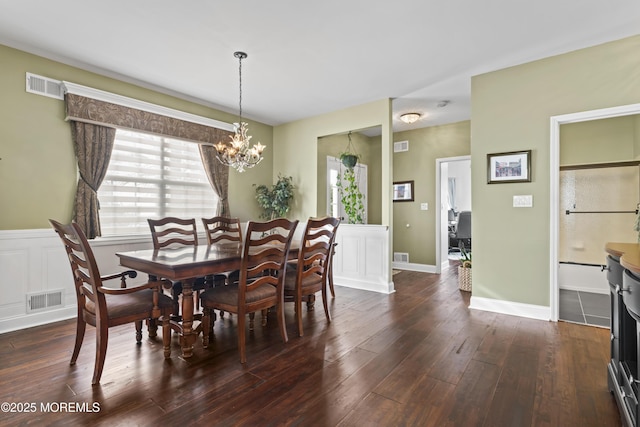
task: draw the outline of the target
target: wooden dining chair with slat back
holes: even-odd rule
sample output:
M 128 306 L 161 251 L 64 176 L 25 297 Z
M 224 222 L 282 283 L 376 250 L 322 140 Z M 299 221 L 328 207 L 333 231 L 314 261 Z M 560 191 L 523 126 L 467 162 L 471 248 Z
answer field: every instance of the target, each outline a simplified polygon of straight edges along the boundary
M 92 250 L 83 232 L 76 223 L 62 224 L 54 220 L 49 220 L 54 229 L 61 239 L 70 263 L 77 297 L 77 317 L 76 338 L 70 364 L 75 365 L 81 348 L 87 324 L 96 327 L 96 354 L 92 384 L 99 383 L 103 370 L 108 342 L 108 328 L 128 323 L 136 323 L 136 340 L 139 345 L 142 338 L 142 321 L 148 319 L 157 320 L 162 319 L 164 357 L 170 358 L 170 348 L 171 332 L 169 320 L 173 308 L 172 299 L 163 294 L 160 282 L 150 282 L 143 285 L 126 288 L 125 277 L 136 277 L 136 272 L 131 270 L 116 274 L 101 276 Z M 119 288 L 105 287 L 103 282 L 118 278 L 122 280 Z M 155 328 L 150 325 L 149 335 L 155 338 Z
M 235 243 L 242 244 L 242 231 L 239 218 L 235 217 L 216 216 L 211 218 L 201 218 L 204 227 L 208 245 L 212 245 L 228 243 Z M 239 279 L 239 270 L 236 270 L 214 275 L 213 281 L 216 285 L 222 281 L 226 285 L 230 284 Z M 220 311 L 221 317 L 224 317 L 224 311 Z
M 150 228 L 154 249 L 158 249 L 185 246 L 198 246 L 198 238 L 195 218 L 185 219 L 174 217 L 166 217 L 159 219 L 147 219 Z M 174 303 L 174 318 L 179 319 L 179 299 L 182 292 L 182 283 L 178 281 L 171 284 L 171 293 Z M 196 279 L 193 285 L 194 292 L 198 293 L 210 285 L 204 277 Z
M 308 302 L 313 299 L 318 291 L 322 292 L 323 304 L 327 321 L 331 322 L 331 317 L 328 308 L 328 302 L 327 289 L 329 285 L 328 275 L 330 274 L 335 238 L 340 219 L 332 217 L 309 218 L 300 245 L 297 262 L 295 264 L 295 270 L 289 272 L 286 277 L 284 289 L 284 295 L 285 301 L 294 301 L 296 317 L 299 335 L 303 337 L 302 302 L 305 298 Z M 313 306 L 308 304 L 309 309 Z
M 284 320 L 283 299 L 283 290 L 288 254 L 293 234 L 298 222 L 281 218 L 266 222 L 248 222 L 242 255 L 239 281 L 230 285 L 208 289 L 200 296 L 204 308 L 203 327 L 203 346 L 208 347 L 214 319 L 210 312 L 215 309 L 237 314 L 237 334 L 241 363 L 246 363 L 245 336 L 246 314 L 250 315 L 249 330 L 253 330 L 255 311 L 262 311 L 262 324 L 266 326 L 267 310 L 272 307 L 276 307 L 279 327 L 283 342 L 288 341 Z

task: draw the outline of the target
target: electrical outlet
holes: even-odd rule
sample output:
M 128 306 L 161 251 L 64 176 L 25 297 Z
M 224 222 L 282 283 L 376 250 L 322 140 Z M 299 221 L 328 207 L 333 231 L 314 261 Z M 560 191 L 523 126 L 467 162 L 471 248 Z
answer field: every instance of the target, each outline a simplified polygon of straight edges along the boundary
M 420 209 L 425 211 L 428 210 L 428 203 L 421 203 L 420 205 Z

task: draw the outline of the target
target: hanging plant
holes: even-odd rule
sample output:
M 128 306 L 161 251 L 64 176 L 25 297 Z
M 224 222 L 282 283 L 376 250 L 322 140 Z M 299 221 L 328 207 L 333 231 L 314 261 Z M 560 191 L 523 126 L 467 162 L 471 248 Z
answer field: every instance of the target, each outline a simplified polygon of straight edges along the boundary
M 294 187 L 291 176 L 283 176 L 279 174 L 277 182 L 270 188 L 263 184 L 259 185 L 254 184 L 256 195 L 256 199 L 260 207 L 264 211 L 260 214 L 260 218 L 270 220 L 281 217 L 285 217 L 289 211 L 291 202 L 294 195 Z
M 359 157 L 354 148 L 352 143 L 351 136 L 351 131 L 348 134 L 348 143 L 346 148 L 344 152 L 340 153 L 339 158 L 343 165 L 349 170 L 353 170 L 359 159 Z
M 340 154 L 340 160 L 344 166 L 348 169 L 353 169 L 357 163 L 359 158 L 358 155 L 346 152 Z
M 341 175 L 338 175 L 336 184 L 349 224 L 363 224 L 364 222 L 365 209 L 364 204 L 364 195 L 359 191 L 358 182 L 355 170 L 352 168 L 347 168 L 345 172 Z

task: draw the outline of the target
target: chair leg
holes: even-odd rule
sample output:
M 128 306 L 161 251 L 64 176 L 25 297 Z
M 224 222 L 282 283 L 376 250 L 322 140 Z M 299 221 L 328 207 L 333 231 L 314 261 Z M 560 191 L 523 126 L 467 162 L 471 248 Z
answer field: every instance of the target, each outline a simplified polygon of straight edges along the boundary
M 150 338 L 154 338 L 157 336 L 157 332 L 158 326 L 157 319 L 147 319 L 148 333 L 148 334 Z
M 296 323 L 297 323 L 299 336 L 303 336 L 302 314 L 302 298 L 300 298 L 296 297 L 295 301 Z
M 142 320 L 138 320 L 140 321 L 135 321 L 136 337 L 136 341 L 139 345 L 141 343 L 142 337 Z
M 237 323 L 238 331 L 238 342 L 240 357 L 240 362 L 244 364 L 246 361 L 245 337 L 245 323 L 246 315 L 238 313 L 238 319 Z
M 288 337 L 286 329 L 285 320 L 284 309 L 284 305 L 281 301 L 277 306 L 277 314 L 279 327 L 281 334 L 282 339 L 284 343 L 288 343 Z
M 261 323 L 264 328 L 267 324 L 268 313 L 268 309 L 263 309 L 261 312 L 261 317 L 262 323 Z
M 250 314 L 249 312 L 249 330 L 252 331 L 254 330 L 254 326 L 255 312 L 251 312 Z
M 169 359 L 171 352 L 171 328 L 169 316 L 162 316 L 162 329 L 163 343 L 164 355 L 165 359 Z
M 86 327 L 86 323 L 83 318 L 82 320 L 82 316 L 83 315 L 79 314 L 77 319 L 76 336 L 75 344 L 73 353 L 71 358 L 70 365 L 74 365 L 75 364 L 80 351 L 85 333 Z
M 212 322 L 211 321 L 211 314 L 213 310 L 208 309 L 204 307 L 202 321 L 203 328 L 202 326 L 203 340 L 203 348 L 208 348 Z
M 328 279 L 329 287 L 332 298 L 335 298 L 334 286 L 333 277 L 333 266 L 332 259 L 329 264 L 328 277 Z
M 92 385 L 99 384 L 104 365 L 105 360 L 108 341 L 108 325 L 101 321 L 97 319 L 96 330 L 96 355 L 93 379 L 92 380 Z
M 322 287 L 322 297 L 325 314 L 328 322 L 331 322 L 331 318 L 328 307 L 328 298 L 327 291 L 326 287 Z

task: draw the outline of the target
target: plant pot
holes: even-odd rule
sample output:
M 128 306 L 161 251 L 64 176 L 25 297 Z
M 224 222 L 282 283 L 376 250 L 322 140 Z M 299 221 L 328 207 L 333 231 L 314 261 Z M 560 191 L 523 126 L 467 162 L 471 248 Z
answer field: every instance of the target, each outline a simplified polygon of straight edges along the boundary
M 458 265 L 458 279 L 459 289 L 466 292 L 472 292 L 472 269 L 463 267 Z
M 358 160 L 358 156 L 357 155 L 349 154 L 342 154 L 340 158 L 343 165 L 348 168 L 351 169 L 356 165 Z

